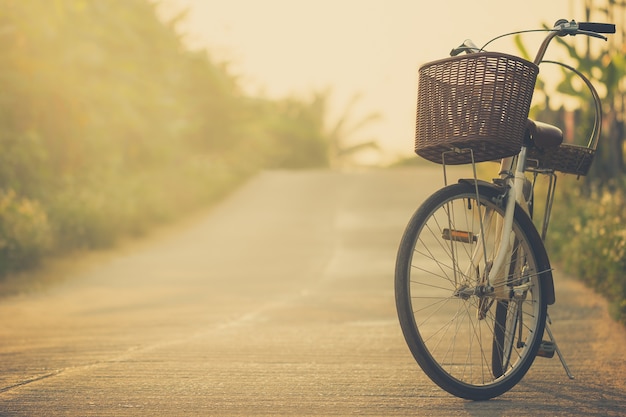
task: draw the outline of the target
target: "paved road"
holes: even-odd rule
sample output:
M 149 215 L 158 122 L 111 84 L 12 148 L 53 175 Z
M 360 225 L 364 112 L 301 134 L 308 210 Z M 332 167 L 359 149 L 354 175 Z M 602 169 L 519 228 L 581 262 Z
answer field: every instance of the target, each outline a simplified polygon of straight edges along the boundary
M 558 303 L 552 310 L 554 330 L 577 378 L 568 381 L 557 360 L 538 359 L 526 378 L 511 392 L 488 402 L 469 402 L 452 397 L 432 385 L 410 357 L 396 320 L 392 284 L 395 253 L 402 229 L 418 202 L 441 184 L 439 167 L 430 169 L 344 173 L 318 172 L 270 172 L 261 174 L 217 207 L 185 225 L 142 244 L 133 244 L 85 263 L 82 259 L 67 271 L 51 268 L 53 277 L 41 276 L 44 285 L 30 279 L 29 291 L 0 298 L 0 416 L 164 416 L 181 415 L 204 416 L 308 415 L 331 416 L 366 415 L 389 416 L 602 416 L 626 414 L 626 331 L 608 320 L 604 301 L 560 274 L 556 278 Z

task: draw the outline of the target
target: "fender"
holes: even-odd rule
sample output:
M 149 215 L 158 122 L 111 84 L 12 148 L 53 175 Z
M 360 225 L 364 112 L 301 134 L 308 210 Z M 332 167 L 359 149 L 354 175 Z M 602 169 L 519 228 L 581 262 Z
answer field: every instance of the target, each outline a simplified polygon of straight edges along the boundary
M 540 281 L 542 286 L 542 290 L 546 297 L 548 306 L 555 304 L 555 291 L 552 270 L 546 250 L 542 240 L 537 230 L 528 214 L 524 211 L 520 205 L 516 203 L 515 215 L 524 231 L 528 234 L 532 241 L 540 243 L 539 247 L 535 247 L 538 257 Z M 497 198 L 506 192 L 506 186 L 492 183 L 487 181 L 476 179 L 459 179 L 459 184 L 466 184 L 474 188 L 477 186 L 485 191 L 487 195 L 493 198 Z

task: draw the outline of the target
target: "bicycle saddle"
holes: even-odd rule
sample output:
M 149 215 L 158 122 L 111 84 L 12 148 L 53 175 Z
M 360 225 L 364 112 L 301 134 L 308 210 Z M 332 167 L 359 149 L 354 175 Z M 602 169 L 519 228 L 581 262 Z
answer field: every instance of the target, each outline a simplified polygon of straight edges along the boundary
M 563 142 L 563 132 L 557 127 L 549 124 L 528 119 L 527 122 L 527 133 L 530 138 L 532 145 L 540 150 L 544 150 L 557 147 Z

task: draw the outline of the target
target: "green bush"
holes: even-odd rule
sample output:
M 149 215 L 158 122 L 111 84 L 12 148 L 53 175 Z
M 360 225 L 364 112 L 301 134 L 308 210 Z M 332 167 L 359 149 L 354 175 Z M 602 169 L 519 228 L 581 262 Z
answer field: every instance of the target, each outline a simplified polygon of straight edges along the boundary
M 223 195 L 248 176 L 253 171 L 236 170 L 234 164 L 212 163 L 199 155 L 189 157 L 179 166 L 162 167 L 158 169 L 146 170 L 129 175 L 113 171 L 66 183 L 48 202 L 50 222 L 53 226 L 55 239 L 58 248 L 62 250 L 79 247 L 84 248 L 99 248 L 113 246 L 120 237 L 130 235 L 139 236 L 144 234 L 157 224 L 168 222 L 199 207 L 207 205 Z
M 73 0 L 0 0 L 0 191 L 0 270 L 0 274 L 35 264 L 46 252 L 58 253 L 76 248 L 100 248 L 114 245 L 120 237 L 145 233 L 155 225 L 174 219 L 211 202 L 260 169 L 328 167 L 330 139 L 325 124 L 328 95 L 315 94 L 310 99 L 271 100 L 246 96 L 226 64 L 214 62 L 207 51 L 189 51 L 176 29 L 176 19 L 164 23 L 157 14 L 158 3 L 148 0 L 77 1 Z
M 52 240 L 52 236 L 46 213 L 37 202 L 24 198 L 18 197 L 13 190 L 0 191 L 0 272 L 25 268 L 37 264 L 41 257 L 49 250 Z
M 569 272 L 579 277 L 590 286 L 606 297 L 611 302 L 611 313 L 618 320 L 626 324 L 626 186 L 618 181 L 602 187 L 582 187 L 572 178 L 563 178 L 560 182 L 551 220 L 551 227 L 547 241 L 551 255 Z

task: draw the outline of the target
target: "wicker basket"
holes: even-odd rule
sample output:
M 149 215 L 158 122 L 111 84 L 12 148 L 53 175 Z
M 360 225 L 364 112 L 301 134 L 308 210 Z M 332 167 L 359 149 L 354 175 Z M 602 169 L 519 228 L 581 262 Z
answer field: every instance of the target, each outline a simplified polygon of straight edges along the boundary
M 527 164 L 529 168 L 534 169 L 555 171 L 582 176 L 587 175 L 594 159 L 595 149 L 588 147 L 569 144 L 563 144 L 553 149 L 542 150 L 535 148 L 530 148 L 527 157 Z
M 443 163 L 443 153 L 455 149 L 472 149 L 475 162 L 495 160 L 518 153 L 521 148 L 538 69 L 535 64 L 514 56 L 499 53 L 481 52 L 436 61 L 426 64 L 419 69 L 419 80 L 415 148 L 417 154 L 433 162 Z M 472 154 L 468 152 L 446 153 L 445 164 L 463 164 L 472 162 Z

